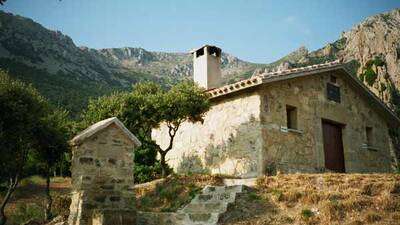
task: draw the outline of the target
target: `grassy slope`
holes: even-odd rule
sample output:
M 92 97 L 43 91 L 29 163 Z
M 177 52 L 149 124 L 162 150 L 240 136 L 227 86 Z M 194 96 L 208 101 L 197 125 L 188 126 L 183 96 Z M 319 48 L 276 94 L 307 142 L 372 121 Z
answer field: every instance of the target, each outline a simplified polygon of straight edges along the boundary
M 240 197 L 239 203 L 232 207 L 229 213 L 225 215 L 222 221 L 223 225 L 289 224 L 346 224 L 350 225 L 373 224 L 400 224 L 400 175 L 388 174 L 321 174 L 317 175 L 299 174 L 294 175 L 281 175 L 260 179 L 257 187 L 254 191 Z
M 258 186 L 253 191 L 240 195 L 237 203 L 229 208 L 229 212 L 221 219 L 221 225 L 246 225 L 271 224 L 275 225 L 292 224 L 334 224 L 356 225 L 367 224 L 385 224 L 398 225 L 400 220 L 400 175 L 388 174 L 294 174 L 292 175 L 280 175 L 259 179 Z M 138 210 L 144 211 L 163 212 L 174 211 L 187 204 L 205 185 L 222 185 L 222 178 L 218 176 L 200 175 L 183 176 L 173 175 L 161 182 L 136 188 L 137 206 Z M 26 220 L 33 216 L 43 216 L 44 198 L 44 179 L 33 177 L 22 182 L 21 187 L 17 191 L 6 211 L 10 218 L 9 224 L 13 225 Z M 52 193 L 55 197 L 54 214 L 68 214 L 69 205 L 68 194 L 70 190 L 70 179 L 53 179 L 52 188 Z M 24 209 L 23 205 L 28 205 L 28 209 Z

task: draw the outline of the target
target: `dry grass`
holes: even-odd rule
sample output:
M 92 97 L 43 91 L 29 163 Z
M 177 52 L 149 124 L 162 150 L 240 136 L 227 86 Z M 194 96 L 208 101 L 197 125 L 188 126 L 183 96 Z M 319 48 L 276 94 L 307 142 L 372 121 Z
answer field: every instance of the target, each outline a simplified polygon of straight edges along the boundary
M 161 182 L 158 182 L 154 185 L 145 187 L 135 188 L 137 201 L 137 208 L 142 211 L 163 212 L 172 212 L 189 203 L 192 198 L 201 191 L 201 189 L 207 185 L 222 185 L 223 180 L 221 176 L 199 175 L 193 175 L 189 176 L 185 175 L 171 175 Z
M 225 219 L 222 224 L 228 225 L 251 224 L 343 224 L 351 225 L 364 224 L 383 224 L 400 225 L 400 175 L 392 174 L 292 174 L 290 175 L 280 175 L 262 178 L 258 180 L 258 184 L 255 193 L 263 198 L 264 203 L 248 201 L 241 204 L 243 208 L 254 208 L 261 207 L 261 209 L 250 211 L 243 215 L 245 219 L 240 219 L 240 209 L 231 211 L 229 214 L 238 214 L 234 216 L 228 214 L 226 218 L 237 218 L 235 219 Z M 262 210 L 263 204 L 269 206 L 268 213 L 258 213 Z

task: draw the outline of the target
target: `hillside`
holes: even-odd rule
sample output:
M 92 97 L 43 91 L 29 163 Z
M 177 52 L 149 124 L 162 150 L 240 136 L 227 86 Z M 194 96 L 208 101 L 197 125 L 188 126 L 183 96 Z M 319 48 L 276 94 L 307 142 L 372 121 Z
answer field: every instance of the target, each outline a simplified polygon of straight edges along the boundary
M 117 90 L 129 90 L 134 83 L 146 80 L 156 81 L 166 86 L 184 79 L 190 79 L 192 74 L 192 59 L 189 53 L 172 53 L 148 51 L 142 48 L 127 47 L 123 48 L 95 49 L 84 47 L 77 47 L 71 38 L 58 31 L 51 31 L 30 19 L 0 11 L 0 68 L 9 70 L 11 74 L 25 81 L 31 82 L 44 95 L 57 105 L 61 105 L 72 111 L 75 116 L 83 109 L 89 98 L 107 94 Z M 339 59 L 349 62 L 351 67 L 380 98 L 386 102 L 394 109 L 396 105 L 400 105 L 400 95 L 397 90 L 400 86 L 400 8 L 389 12 L 372 16 L 342 34 L 338 40 L 314 51 L 310 51 L 306 48 L 302 47 L 274 62 L 266 64 L 257 64 L 244 61 L 226 53 L 222 53 L 222 71 L 224 83 L 229 83 L 267 71 L 304 66 Z M 377 66 L 375 58 L 384 63 Z
M 340 59 L 349 63 L 350 69 L 364 80 L 366 85 L 378 96 L 385 102 L 395 109 L 394 104 L 400 105 L 400 96 L 397 91 L 400 87 L 400 9 L 394 9 L 392 11 L 372 16 L 367 18 L 348 31 L 342 33 L 340 38 L 336 41 L 314 51 L 308 51 L 304 46 L 288 55 L 255 71 L 256 74 L 280 68 L 290 68 L 304 66 Z
M 240 201 L 230 208 L 229 212 L 220 220 L 222 225 L 254 225 L 269 224 L 273 225 L 294 224 L 329 224 L 333 225 L 340 224 L 353 225 L 378 224 L 397 225 L 400 220 L 400 176 L 391 174 L 293 174 L 260 178 L 254 191 L 242 196 Z
M 151 52 L 141 48 L 124 48 L 102 49 L 98 50 L 85 47 L 77 47 L 71 38 L 58 31 L 51 31 L 30 19 L 0 11 L 0 67 L 18 78 L 31 83 L 44 95 L 57 105 L 62 105 L 71 110 L 75 114 L 82 110 L 89 98 L 109 93 L 113 91 L 130 89 L 132 84 L 140 81 L 149 80 L 155 81 L 167 86 L 180 80 L 190 78 L 192 72 L 191 55 L 187 53 L 175 53 Z M 255 64 L 243 61 L 223 52 L 222 59 L 222 74 L 227 77 L 252 70 Z
M 397 225 L 400 220 L 400 175 L 392 174 L 298 174 L 269 176 L 259 178 L 256 186 L 249 191 L 240 195 L 236 204 L 232 204 L 228 207 L 228 211 L 220 217 L 218 225 L 254 225 L 269 224 L 274 225 L 299 224 L 333 224 L 357 225 L 368 224 L 378 224 Z M 181 175 L 173 175 L 164 180 L 136 186 L 136 204 L 139 211 L 156 212 L 173 212 L 184 206 L 207 185 L 221 185 L 224 177 L 205 175 L 197 175 L 193 174 L 189 176 Z M 21 187 L 16 191 L 15 196 L 7 209 L 7 213 L 10 217 L 10 224 L 20 224 L 30 220 L 40 220 L 43 216 L 45 179 L 33 177 L 22 181 Z M 51 186 L 54 199 L 54 206 L 53 211 L 54 215 L 63 215 L 65 220 L 69 212 L 69 201 L 70 179 L 53 178 Z

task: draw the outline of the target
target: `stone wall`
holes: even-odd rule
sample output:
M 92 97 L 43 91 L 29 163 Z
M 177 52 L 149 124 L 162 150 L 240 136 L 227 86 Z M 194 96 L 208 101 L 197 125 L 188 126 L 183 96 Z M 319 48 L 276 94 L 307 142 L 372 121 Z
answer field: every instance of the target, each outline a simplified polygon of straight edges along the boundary
M 387 122 L 376 110 L 376 106 L 371 106 L 368 98 L 361 94 L 364 90 L 355 89 L 343 74 L 335 74 L 341 94 L 341 104 L 327 99 L 326 94 L 326 84 L 333 75 L 327 73 L 264 84 L 260 86 L 212 99 L 213 105 L 210 111 L 206 114 L 204 124 L 185 123 L 179 130 L 175 140 L 173 150 L 167 155 L 168 163 L 178 172 L 184 172 L 188 171 L 226 174 L 242 177 L 254 177 L 268 173 L 283 172 L 325 172 L 325 161 L 322 128 L 322 118 L 343 124 L 342 135 L 346 172 L 389 172 L 391 163 L 390 144 Z M 285 132 L 287 122 L 286 105 L 297 107 L 298 129 Z M 162 126 L 152 132 L 152 138 L 164 147 L 169 141 L 166 127 Z M 373 128 L 373 148 L 365 148 L 366 138 L 366 126 Z
M 135 223 L 135 196 L 133 190 L 134 185 L 133 174 L 133 150 L 135 146 L 122 130 L 114 124 L 112 124 L 83 141 L 82 143 L 73 146 L 72 169 L 72 201 L 70 209 L 69 225 L 92 225 L 109 224 L 118 225 Z
M 240 95 L 233 95 L 218 102 L 214 103 L 209 112 L 206 113 L 203 124 L 185 122 L 179 129 L 175 139 L 173 150 L 167 154 L 168 164 L 174 168 L 176 172 L 199 172 L 217 174 L 225 174 L 243 177 L 252 177 L 256 176 L 262 172 L 262 168 L 260 155 L 262 145 L 260 119 L 260 100 L 259 96 L 255 91 L 249 90 L 249 91 L 241 92 Z M 169 138 L 166 127 L 161 125 L 160 129 L 153 130 L 152 135 L 153 139 L 163 146 L 168 144 Z
M 390 172 L 390 142 L 387 123 L 370 104 L 366 98 L 359 93 L 363 90 L 354 89 L 340 74 L 327 74 L 319 76 L 312 76 L 272 83 L 260 88 L 260 93 L 262 101 L 262 111 L 261 115 L 263 139 L 263 147 L 265 163 L 265 167 L 270 170 L 278 170 L 284 172 L 324 172 L 325 165 L 322 126 L 322 118 L 343 124 L 342 134 L 343 138 L 344 156 L 346 172 Z M 326 98 L 326 84 L 329 80 L 331 75 L 337 76 L 337 85 L 340 86 L 341 102 L 337 103 Z M 287 126 L 286 105 L 297 107 L 298 130 L 282 132 L 281 128 Z M 373 128 L 373 148 L 365 148 L 366 138 L 366 126 Z

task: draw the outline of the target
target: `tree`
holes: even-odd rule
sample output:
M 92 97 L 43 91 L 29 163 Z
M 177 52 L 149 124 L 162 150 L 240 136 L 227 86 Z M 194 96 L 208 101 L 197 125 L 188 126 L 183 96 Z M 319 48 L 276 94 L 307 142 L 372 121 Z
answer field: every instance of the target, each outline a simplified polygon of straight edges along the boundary
M 11 79 L 5 72 L 0 71 L 0 129 L 1 133 L 0 140 L 1 143 L 0 148 L 0 169 L 0 184 L 4 183 L 7 184 L 7 191 L 0 206 L 0 225 L 4 225 L 7 219 L 4 212 L 6 206 L 11 196 L 17 187 L 20 180 L 24 175 L 24 171 L 29 153 L 33 151 L 34 143 L 35 138 L 33 134 L 39 124 L 39 120 L 47 114 L 47 104 L 44 98 L 40 96 L 36 90 L 31 86 L 26 85 L 19 81 Z
M 139 148 L 135 150 L 134 167 L 133 169 L 135 173 L 135 182 L 142 183 L 153 179 L 161 172 L 159 164 L 156 158 L 157 154 L 156 146 L 150 137 L 152 125 L 149 125 L 150 117 L 151 113 L 143 112 L 148 109 L 147 104 L 143 102 L 146 100 L 140 93 L 144 91 L 150 93 L 152 88 L 149 87 L 150 83 L 144 83 L 135 87 L 133 92 L 116 92 L 109 96 L 105 96 L 90 100 L 87 108 L 82 115 L 82 120 L 79 126 L 80 130 L 81 130 L 99 121 L 112 117 L 118 117 L 131 132 L 135 134 L 142 143 L 142 144 Z M 132 107 L 128 107 L 129 103 Z
M 159 98 L 156 99 L 156 110 L 158 115 L 159 121 L 158 125 L 165 124 L 168 130 L 169 140 L 169 145 L 163 148 L 157 144 L 157 148 L 160 155 L 160 159 L 162 171 L 162 176 L 165 178 L 167 165 L 166 160 L 166 155 L 173 147 L 173 143 L 177 132 L 181 124 L 186 121 L 193 122 L 203 122 L 204 113 L 209 110 L 210 104 L 208 97 L 204 90 L 200 88 L 192 82 L 183 82 L 174 86 L 167 92 L 161 93 Z
M 52 216 L 51 214 L 52 200 L 50 193 L 50 178 L 57 165 L 62 161 L 65 154 L 69 150 L 68 141 L 70 135 L 68 125 L 69 125 L 68 112 L 61 109 L 53 109 L 51 113 L 45 117 L 41 119 L 38 125 L 35 129 L 34 136 L 35 134 L 35 146 L 34 144 L 35 151 L 32 152 L 35 164 L 39 171 L 46 179 L 46 185 L 45 192 L 46 196 L 45 219 L 50 220 Z
M 177 84 L 167 91 L 157 84 L 152 82 L 145 82 L 134 85 L 132 93 L 116 93 L 110 96 L 90 101 L 88 108 L 83 115 L 83 123 L 85 127 L 89 125 L 104 119 L 115 116 L 119 118 L 127 127 L 131 132 L 137 136 L 143 145 L 135 151 L 135 164 L 144 165 L 155 165 L 156 152 L 160 153 L 160 159 L 161 173 L 164 178 L 167 174 L 168 170 L 168 166 L 166 162 L 166 155 L 172 149 L 175 136 L 181 124 L 186 121 L 196 122 L 201 121 L 204 113 L 209 109 L 210 105 L 206 93 L 192 82 L 185 82 Z M 162 148 L 151 140 L 151 130 L 158 127 L 164 122 L 168 128 L 170 141 L 166 148 Z

